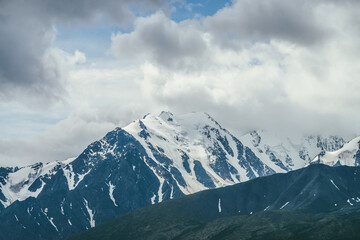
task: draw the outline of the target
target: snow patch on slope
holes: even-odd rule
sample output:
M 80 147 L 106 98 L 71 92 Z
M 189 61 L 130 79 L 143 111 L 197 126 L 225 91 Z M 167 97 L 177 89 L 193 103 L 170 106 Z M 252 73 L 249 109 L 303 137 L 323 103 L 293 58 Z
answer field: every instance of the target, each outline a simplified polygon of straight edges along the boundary
M 54 227 L 57 232 L 59 232 L 58 228 L 57 227 L 53 221 L 53 218 L 48 216 L 47 214 L 48 210 L 46 207 L 45 210 L 41 209 L 41 211 L 46 217 L 53 227 Z
M 279 208 L 282 209 L 290 203 L 288 202 L 287 202 L 281 207 Z
M 220 214 L 222 210 L 221 207 L 221 200 L 219 197 L 218 204 L 218 211 Z
M 334 186 L 334 187 L 340 191 L 340 190 L 336 184 L 334 183 L 332 179 L 330 179 L 330 181 Z
M 91 169 L 90 169 L 86 172 L 82 174 L 78 174 L 74 172 L 73 167 L 71 163 L 71 160 L 70 162 L 68 161 L 69 162 L 65 167 L 64 165 L 63 171 L 66 178 L 67 179 L 68 187 L 70 191 L 75 189 L 84 178 L 87 175 L 91 172 Z M 72 161 L 76 159 L 74 158 L 73 158 Z
M 88 202 L 84 197 L 85 206 L 87 211 L 89 215 L 89 223 L 91 228 L 95 227 L 95 222 L 94 218 L 95 210 L 90 209 L 88 203 Z
M 111 183 L 111 181 L 108 181 L 110 182 L 106 185 L 109 187 L 109 196 L 112 201 L 117 208 L 118 205 L 116 203 L 114 196 L 113 197 L 113 192 L 116 186 Z

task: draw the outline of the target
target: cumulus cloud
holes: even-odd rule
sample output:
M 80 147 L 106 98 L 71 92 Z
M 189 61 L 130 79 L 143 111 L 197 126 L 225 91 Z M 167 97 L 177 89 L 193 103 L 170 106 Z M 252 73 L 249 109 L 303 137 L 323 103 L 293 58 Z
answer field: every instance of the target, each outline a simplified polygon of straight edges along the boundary
M 45 102 L 50 103 L 61 98 L 64 93 L 64 86 L 66 79 L 62 66 L 57 62 L 58 58 L 53 56 L 51 50 L 54 39 L 56 37 L 55 24 L 64 24 L 68 25 L 81 24 L 88 24 L 101 17 L 105 16 L 111 19 L 119 25 L 129 24 L 129 21 L 134 18 L 135 14 L 141 14 L 153 9 L 159 8 L 165 4 L 163 0 L 139 1 L 136 4 L 132 1 L 125 0 L 117 1 L 113 0 L 99 1 L 92 0 L 66 1 L 37 0 L 33 1 L 15 0 L 6 0 L 0 2 L 1 6 L 0 11 L 0 82 L 1 86 L 0 91 L 0 101 L 7 101 L 11 100 L 20 101 L 29 105 L 41 105 Z M 28 104 L 30 99 L 31 104 Z
M 359 33 L 354 25 L 360 18 L 354 12 L 359 9 L 359 5 L 350 1 L 292 1 L 288 2 L 279 0 L 263 1 L 238 0 L 211 16 L 198 20 L 189 20 L 178 23 L 172 21 L 162 13 L 138 20 L 133 32 L 115 34 L 112 39 L 112 52 L 119 58 L 134 59 L 142 64 L 143 79 L 139 85 L 147 99 L 154 104 L 163 105 L 178 112 L 197 111 L 207 111 L 236 131 L 264 128 L 279 131 L 298 131 L 310 133 L 320 133 L 324 132 L 343 134 L 360 133 L 360 127 L 356 120 L 355 106 L 360 105 L 360 100 L 356 92 L 359 82 L 355 79 L 359 76 Z
M 256 1 L 246 0 L 238 0 L 230 7 L 225 8 L 217 12 L 214 16 L 208 17 L 205 21 L 205 25 L 214 36 L 225 45 L 238 45 L 241 40 L 250 41 L 268 41 L 274 39 L 278 39 L 303 44 L 312 44 L 321 40 L 327 32 L 322 28 L 315 17 L 315 5 L 310 1 L 257 0 Z
M 14 98 L 19 96 L 20 89 L 26 94 L 42 95 L 46 94 L 56 99 L 63 89 L 60 80 L 58 79 L 59 73 L 56 63 L 52 64 L 46 58 L 45 54 L 48 48 L 52 43 L 54 36 L 51 26 L 41 22 L 40 20 L 31 18 L 25 11 L 24 19 L 8 13 L 16 10 L 10 4 L 4 3 L 0 11 L 0 35 L 2 36 L 0 39 L 0 82 L 1 86 L 0 93 L 0 99 L 5 100 L 8 98 Z M 39 28 L 35 26 L 42 26 Z
M 195 111 L 206 111 L 235 134 L 241 134 L 253 129 L 273 130 L 287 134 L 294 132 L 310 134 L 330 133 L 349 137 L 360 133 L 359 117 L 360 97 L 356 90 L 360 88 L 360 64 L 359 60 L 360 50 L 360 22 L 358 1 L 348 0 L 344 1 L 306 0 L 283 1 L 277 0 L 237 0 L 211 16 L 176 22 L 160 10 L 150 15 L 136 17 L 131 32 L 114 32 L 111 37 L 112 45 L 109 51 L 118 59 L 84 65 L 75 65 L 86 61 L 85 55 L 79 52 L 68 53 L 52 48 L 52 40 L 55 35 L 52 26 L 54 22 L 62 21 L 66 24 L 90 22 L 104 14 L 121 23 L 134 17 L 131 12 L 117 16 L 114 9 L 123 7 L 111 1 L 105 6 L 88 0 L 89 5 L 100 10 L 90 10 L 84 1 L 78 1 L 72 13 L 67 6 L 58 7 L 59 2 L 47 2 L 47 4 L 33 12 L 47 10 L 50 23 L 37 23 L 45 30 L 25 41 L 44 41 L 41 48 L 17 48 L 21 40 L 10 46 L 14 49 L 21 49 L 37 67 L 54 76 L 54 81 L 46 82 L 49 78 L 42 78 L 43 82 L 33 78 L 15 86 L 12 81 L 1 79 L 2 83 L 9 91 L 0 90 L 3 95 L 15 89 L 37 89 L 41 92 L 61 95 L 58 89 L 67 92 L 63 120 L 40 135 L 29 141 L 5 139 L 0 140 L 0 157 L 3 161 L 31 162 L 61 159 L 79 154 L 88 143 L 99 138 L 116 126 L 123 126 L 149 112 L 156 113 L 164 109 L 172 111 L 176 114 Z M 70 84 L 63 84 L 57 74 L 65 72 Z M 10 29 L 15 39 L 25 39 L 24 30 L 15 38 L 15 28 Z M 149 8 L 156 8 L 161 2 L 155 1 Z M 8 69 L 17 69 L 17 64 L 12 64 Z M 119 1 L 130 7 L 132 2 Z M 1 44 L 0 50 L 10 55 Z M 23 150 L 15 151 L 23 143 Z M 38 62 L 30 57 L 39 56 Z M 22 73 L 14 71 L 9 76 Z M 5 21 L 3 12 L 0 21 Z M 29 34 L 32 28 L 26 27 Z
M 138 69 L 129 66 L 123 69 L 108 67 L 84 66 L 80 68 L 72 68 L 68 75 L 70 83 L 66 89 L 68 95 L 66 103 L 55 105 L 45 113 L 29 110 L 25 111 L 14 103 L 7 107 L 0 108 L 0 117 L 10 120 L 11 124 L 0 125 L 0 133 L 4 135 L 8 131 L 13 131 L 17 135 L 4 138 L 1 134 L 0 141 L 0 166 L 22 166 L 38 162 L 46 162 L 65 159 L 78 156 L 90 143 L 103 137 L 107 132 L 112 130 L 116 127 L 128 125 L 131 121 L 141 118 L 145 113 L 159 110 L 149 108 L 150 104 L 143 104 L 146 102 L 135 83 L 131 84 L 132 81 L 137 81 L 141 79 Z M 84 60 L 80 53 L 65 56 L 72 61 L 79 61 Z M 0 121 L 3 124 L 7 121 Z M 11 107 L 11 111 L 6 109 Z
M 317 44 L 321 44 L 328 39 L 334 34 L 332 27 L 336 22 L 329 21 L 329 16 L 318 16 L 324 13 L 324 9 L 335 8 L 331 10 L 331 14 L 337 14 L 345 9 L 348 15 L 352 12 L 357 12 L 359 5 L 359 1 L 349 0 L 342 1 L 334 0 L 330 1 L 324 0 L 296 0 L 292 1 L 276 0 L 236 0 L 233 4 L 218 11 L 215 15 L 207 17 L 204 21 L 204 25 L 218 43 L 226 47 L 237 48 L 246 46 L 249 41 L 252 43 L 260 41 L 265 42 L 275 40 L 286 41 L 295 44 L 306 46 Z M 359 18 L 352 14 L 354 18 Z
M 203 33 L 198 29 L 196 21 L 187 21 L 179 23 L 174 22 L 161 11 L 148 17 L 140 18 L 135 22 L 135 31 L 125 34 L 120 33 L 112 35 L 112 53 L 119 58 L 129 57 L 135 57 L 139 60 L 146 59 L 150 61 L 155 61 L 160 64 L 170 68 L 186 67 L 189 68 L 200 68 L 198 63 L 195 67 L 193 64 L 195 59 L 205 54 L 206 48 L 206 42 L 202 35 Z

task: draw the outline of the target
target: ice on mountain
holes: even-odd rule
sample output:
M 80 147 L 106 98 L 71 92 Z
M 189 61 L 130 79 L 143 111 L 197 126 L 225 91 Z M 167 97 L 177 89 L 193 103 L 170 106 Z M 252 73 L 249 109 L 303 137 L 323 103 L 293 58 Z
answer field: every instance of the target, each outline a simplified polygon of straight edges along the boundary
M 330 179 L 330 181 L 334 186 L 336 189 L 340 191 L 340 190 L 336 184 L 334 183 L 332 179 Z
M 360 150 L 359 146 L 360 142 L 360 137 L 357 137 L 346 143 L 339 149 L 335 151 L 324 151 L 313 159 L 311 163 L 320 163 L 332 166 L 357 166 L 359 162 L 357 158 L 358 154 L 360 157 Z
M 88 213 L 89 217 L 89 223 L 91 228 L 95 227 L 95 221 L 94 217 L 95 211 L 91 209 L 90 208 L 88 204 L 88 202 L 85 198 L 84 200 L 86 209 Z
M 287 202 L 282 206 L 279 208 L 282 209 L 288 205 L 290 203 L 288 202 Z
M 109 196 L 112 201 L 117 208 L 118 205 L 116 203 L 114 196 L 113 197 L 113 192 L 116 186 L 111 183 L 111 181 L 108 181 L 110 182 L 106 185 L 109 187 Z
M 220 214 L 222 210 L 221 207 L 221 200 L 219 197 L 218 204 L 218 211 Z

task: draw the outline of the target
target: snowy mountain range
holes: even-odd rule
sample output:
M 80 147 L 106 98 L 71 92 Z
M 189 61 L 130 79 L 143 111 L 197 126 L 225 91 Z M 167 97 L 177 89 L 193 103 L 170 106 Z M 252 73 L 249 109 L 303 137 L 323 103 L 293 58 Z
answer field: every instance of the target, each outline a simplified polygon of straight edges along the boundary
M 274 162 L 277 166 L 276 172 L 285 172 L 298 169 L 304 167 L 318 155 L 323 152 L 330 152 L 335 151 L 343 147 L 346 142 L 343 138 L 336 136 L 308 136 L 294 135 L 290 137 L 274 133 L 270 133 L 266 131 L 253 131 L 243 136 L 239 137 L 239 139 L 243 144 L 247 146 L 264 162 L 270 161 Z
M 82 231 L 138 208 L 207 189 L 216 188 L 246 181 L 254 178 L 292 170 L 304 167 L 320 153 L 341 149 L 346 141 L 336 137 L 323 138 L 319 137 L 307 137 L 296 142 L 273 137 L 265 132 L 253 132 L 238 138 L 233 135 L 208 115 L 204 113 L 193 113 L 177 116 L 163 111 L 159 116 L 148 114 L 142 119 L 134 121 L 124 128 L 117 128 L 109 133 L 102 139 L 91 144 L 77 157 L 62 161 L 36 164 L 21 168 L 0 168 L 0 238 L 5 239 L 51 239 Z

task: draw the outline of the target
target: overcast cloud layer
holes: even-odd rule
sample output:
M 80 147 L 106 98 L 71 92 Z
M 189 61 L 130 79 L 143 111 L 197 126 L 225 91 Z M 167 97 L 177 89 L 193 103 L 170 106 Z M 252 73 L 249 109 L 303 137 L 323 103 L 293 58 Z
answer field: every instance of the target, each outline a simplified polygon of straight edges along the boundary
M 137 1 L 137 6 L 130 1 L 70 1 L 54 1 L 36 0 L 30 4 L 26 1 L 0 1 L 0 35 L 6 37 L 0 37 L 0 109 L 10 114 L 9 104 L 25 106 L 40 117 L 50 115 L 59 120 L 51 123 L 27 139 L 19 137 L 12 138 L 0 132 L 0 161 L 1 165 L 27 164 L 39 161 L 59 160 L 78 155 L 90 142 L 99 138 L 116 126 L 123 126 L 149 112 L 157 113 L 162 110 L 169 110 L 175 113 L 198 111 L 208 112 L 224 126 L 238 135 L 254 129 L 265 129 L 286 134 L 294 133 L 307 134 L 339 134 L 348 138 L 360 134 L 359 114 L 360 64 L 360 6 L 358 1 L 292 0 L 237 0 L 210 16 L 197 16 L 177 23 L 172 18 L 179 10 L 162 1 Z M 85 53 L 79 51 L 68 53 L 54 45 L 57 24 L 90 27 L 103 18 L 129 30 L 115 32 L 108 36 L 111 46 L 100 60 L 87 59 Z M 13 126 L 9 120 L 2 129 Z M 20 127 L 12 131 L 23 131 Z
M 149 0 L 137 1 L 138 5 L 134 6 L 133 1 L 127 0 L 108 0 L 104 1 L 88 0 L 71 1 L 33 0 L 29 1 L 23 0 L 1 0 L 0 5 L 0 81 L 1 86 L 0 91 L 0 100 L 6 101 L 15 99 L 29 105 L 29 107 L 37 107 L 48 104 L 61 99 L 65 92 L 64 86 L 68 77 L 64 68 L 62 60 L 52 49 L 52 44 L 56 36 L 55 28 L 57 24 L 72 26 L 81 25 L 91 25 L 101 18 L 107 18 L 115 22 L 121 26 L 131 23 L 135 16 L 134 13 L 140 13 L 164 6 L 165 2 L 161 0 Z M 129 9 L 136 8 L 135 12 Z

